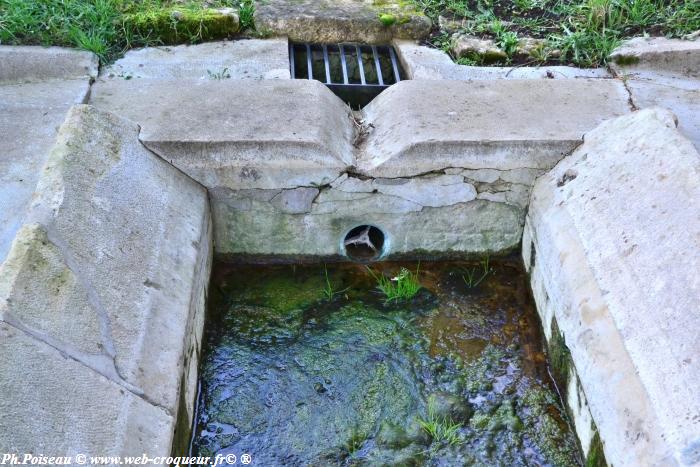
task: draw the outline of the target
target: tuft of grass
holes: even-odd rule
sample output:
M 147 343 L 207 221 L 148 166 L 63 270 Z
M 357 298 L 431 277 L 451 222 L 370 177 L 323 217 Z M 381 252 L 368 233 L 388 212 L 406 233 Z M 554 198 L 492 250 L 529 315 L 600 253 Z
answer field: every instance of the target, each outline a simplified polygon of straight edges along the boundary
M 464 281 L 468 288 L 474 288 L 478 286 L 492 271 L 489 264 L 489 258 L 488 256 L 480 262 L 481 269 L 475 267 L 465 271 L 465 275 L 462 276 L 463 281 Z
M 254 19 L 255 5 L 253 0 L 242 0 L 239 4 L 239 18 L 240 30 L 255 29 L 254 23 Z
M 231 74 L 229 72 L 229 68 L 225 66 L 222 70 L 215 72 L 210 71 L 212 70 L 207 70 L 208 75 L 210 79 L 218 80 L 227 79 L 231 78 Z
M 375 273 L 371 268 L 367 267 L 368 271 L 377 282 L 377 287 L 386 297 L 386 302 L 412 299 L 422 287 L 418 279 L 420 264 L 419 262 L 415 273 L 407 269 L 402 267 L 398 275 L 394 277 L 390 278 L 380 273 Z
M 335 296 L 342 293 L 346 291 L 350 287 L 347 287 L 341 290 L 336 290 L 331 281 L 330 280 L 327 269 L 327 267 L 324 263 L 325 286 L 322 291 L 324 297 L 327 301 L 331 301 Z
M 547 44 L 543 53 L 531 58 L 540 63 L 556 62 L 586 67 L 605 65 L 611 51 L 625 39 L 642 35 L 681 37 L 700 29 L 700 3 L 696 0 L 412 0 L 436 23 L 439 16 L 457 19 L 469 19 L 463 31 L 470 34 L 492 37 L 510 57 L 514 52 L 514 38 L 528 36 L 546 39 Z M 498 23 L 508 24 L 509 31 L 502 31 Z
M 455 422 L 447 417 L 440 417 L 436 414 L 435 401 L 431 397 L 428 401 L 427 412 L 427 419 L 419 419 L 418 422 L 421 427 L 431 438 L 433 442 L 442 443 L 446 443 L 450 445 L 454 445 L 460 443 L 459 431 L 463 426 L 459 423 Z

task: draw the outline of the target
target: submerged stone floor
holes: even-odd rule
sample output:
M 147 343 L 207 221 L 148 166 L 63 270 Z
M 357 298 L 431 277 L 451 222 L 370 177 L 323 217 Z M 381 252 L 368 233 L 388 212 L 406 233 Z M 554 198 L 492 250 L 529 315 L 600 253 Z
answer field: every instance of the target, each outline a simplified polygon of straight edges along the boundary
M 547 368 L 539 328 L 525 276 L 518 264 L 500 261 L 487 265 L 488 276 L 477 285 L 469 287 L 462 278 L 473 269 L 480 277 L 485 267 L 479 263 L 383 263 L 372 267 L 374 274 L 397 275 L 400 267 L 419 269 L 419 279 L 425 288 L 413 299 L 387 303 L 376 287 L 376 281 L 363 265 L 247 267 L 219 265 L 214 271 L 201 370 L 201 397 L 192 454 L 209 455 L 247 452 L 261 465 L 541 465 L 574 466 L 582 463 L 573 433 Z M 452 439 L 430 436 L 420 422 L 434 422 L 442 426 L 457 425 Z M 323 295 L 327 277 L 336 293 L 331 299 Z

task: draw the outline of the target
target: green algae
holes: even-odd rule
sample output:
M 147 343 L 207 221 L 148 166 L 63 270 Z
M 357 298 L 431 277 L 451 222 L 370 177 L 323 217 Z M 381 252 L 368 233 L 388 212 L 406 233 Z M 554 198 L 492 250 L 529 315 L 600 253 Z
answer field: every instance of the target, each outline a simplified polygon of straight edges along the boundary
M 553 317 L 551 325 L 551 338 L 547 346 L 550 366 L 555 381 L 557 385 L 562 391 L 566 391 L 572 366 L 571 356 L 564 337 L 560 331 L 556 321 Z
M 474 292 L 461 281 L 457 264 L 427 264 L 422 275 L 424 290 L 411 301 L 387 304 L 374 288 L 374 282 L 360 265 L 328 266 L 329 276 L 346 291 L 328 300 L 323 298 L 324 274 L 323 266 L 232 267 L 215 269 L 212 289 L 216 291 L 210 307 L 200 378 L 202 389 L 193 442 L 194 450 L 201 455 L 248 452 L 263 465 L 581 465 L 574 437 L 543 364 L 540 337 L 521 270 L 496 263 L 494 275 Z M 449 420 L 453 426 L 448 440 L 429 436 L 420 424 L 432 415 L 435 420 Z M 391 276 L 401 265 L 381 264 L 376 267 Z M 467 350 L 459 343 L 473 340 L 484 344 Z

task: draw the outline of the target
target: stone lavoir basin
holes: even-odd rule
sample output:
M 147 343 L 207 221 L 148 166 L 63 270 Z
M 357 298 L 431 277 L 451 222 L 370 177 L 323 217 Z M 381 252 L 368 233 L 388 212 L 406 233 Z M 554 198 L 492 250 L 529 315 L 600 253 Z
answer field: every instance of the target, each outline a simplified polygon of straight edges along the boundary
M 402 263 L 265 266 L 217 265 L 214 269 L 200 371 L 200 391 L 191 454 L 205 456 L 248 453 L 261 465 L 580 465 L 582 460 L 575 436 L 546 363 L 540 327 L 524 272 L 516 260 L 491 262 Z M 390 301 L 377 288 L 376 275 L 399 276 L 402 269 L 417 271 L 422 288 L 415 297 Z
M 0 47 L 0 131 L 17 136 L 3 145 L 1 200 L 0 268 L 0 453 L 159 457 L 157 464 L 171 464 L 166 456 L 252 456 L 251 465 L 556 465 L 675 466 L 700 464 L 699 269 L 700 155 L 683 133 L 696 127 L 662 108 L 637 109 L 624 82 L 609 76 L 548 79 L 523 69 L 519 79 L 435 79 L 466 70 L 414 43 L 394 43 L 405 76 L 361 109 L 353 111 L 319 81 L 290 78 L 288 41 L 256 39 L 134 51 L 98 74 L 94 56 L 64 49 Z M 414 297 L 389 301 L 377 288 L 377 281 L 413 275 L 421 287 Z M 659 65 L 678 59 L 695 63 L 692 53 L 674 45 Z M 634 70 L 644 67 L 648 57 L 640 52 Z

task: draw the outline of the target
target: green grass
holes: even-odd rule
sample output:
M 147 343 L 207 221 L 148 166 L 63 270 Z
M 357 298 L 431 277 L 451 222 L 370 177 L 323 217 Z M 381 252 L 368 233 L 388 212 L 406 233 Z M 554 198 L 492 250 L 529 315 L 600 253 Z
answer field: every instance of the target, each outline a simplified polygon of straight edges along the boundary
M 337 290 L 334 286 L 329 277 L 326 265 L 324 263 L 324 276 L 325 282 L 324 287 L 322 290 L 323 297 L 328 301 L 330 301 L 337 295 L 342 293 L 346 291 L 350 287 L 347 287 L 341 290 Z
M 377 287 L 386 297 L 386 302 L 412 299 L 422 287 L 418 278 L 420 265 L 419 263 L 415 273 L 405 268 L 401 268 L 399 274 L 394 277 L 390 278 L 380 273 L 375 273 L 371 268 L 367 267 L 368 271 L 377 282 Z
M 679 37 L 700 29 L 700 3 L 696 0 L 413 0 L 415 4 L 436 22 L 439 15 L 459 20 L 466 19 L 463 32 L 493 38 L 509 57 L 513 56 L 518 38 L 527 36 L 546 39 L 546 49 L 529 59 L 527 63 L 563 63 L 587 67 L 604 65 L 610 52 L 625 39 L 642 35 Z M 444 32 L 436 32 L 433 38 L 434 45 L 444 50 L 448 48 Z
M 191 43 L 228 37 L 235 29 L 230 17 L 215 12 L 212 8 L 225 7 L 240 7 L 240 19 L 241 29 L 252 27 L 253 0 L 243 0 L 240 4 L 230 0 L 213 0 L 206 3 L 194 0 L 177 1 L 171 0 L 0 0 L 0 44 L 51 45 L 74 47 L 95 52 L 103 63 L 112 61 L 129 48 L 152 45 Z
M 480 268 L 474 268 L 468 269 L 464 271 L 465 273 L 462 278 L 468 288 L 474 288 L 478 286 L 492 271 L 489 265 L 489 258 L 488 255 L 485 259 L 480 262 Z
M 441 417 L 436 414 L 435 403 L 433 398 L 428 399 L 427 413 L 427 419 L 419 419 L 418 422 L 424 431 L 429 435 L 433 442 L 440 443 L 446 443 L 452 445 L 460 443 L 459 431 L 463 426 L 459 423 L 455 422 L 447 417 Z

